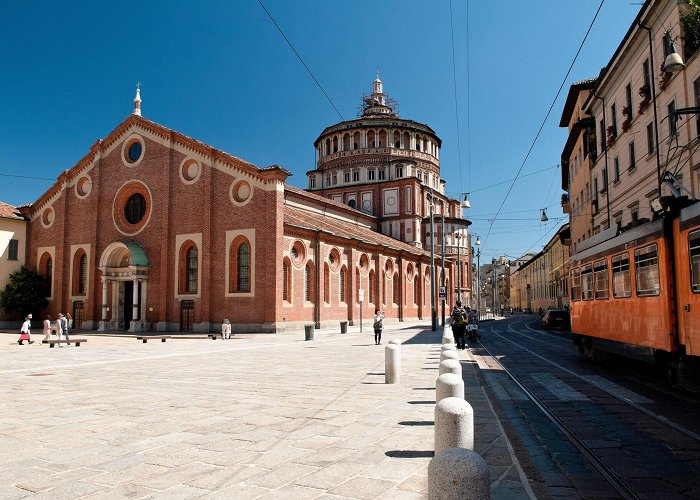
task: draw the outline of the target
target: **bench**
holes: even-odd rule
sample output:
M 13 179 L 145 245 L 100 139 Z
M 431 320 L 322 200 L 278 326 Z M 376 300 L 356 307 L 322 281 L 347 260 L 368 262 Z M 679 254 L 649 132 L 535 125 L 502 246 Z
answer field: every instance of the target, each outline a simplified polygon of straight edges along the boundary
M 208 334 L 208 337 L 212 340 L 217 340 L 215 339 L 219 338 L 220 334 Z
M 58 340 L 58 339 L 43 340 L 42 343 L 47 343 L 51 349 L 57 344 L 65 344 L 69 345 L 71 344 L 75 344 L 75 347 L 79 347 L 82 342 L 87 342 L 87 339 L 81 338 L 74 338 L 69 340 L 62 339 Z
M 138 339 L 143 341 L 143 343 L 147 343 L 147 341 L 153 339 L 153 340 L 158 339 L 162 340 L 160 341 L 162 342 L 166 342 L 166 340 L 172 338 L 172 336 L 164 335 L 151 335 L 147 336 L 143 336 L 135 337 Z

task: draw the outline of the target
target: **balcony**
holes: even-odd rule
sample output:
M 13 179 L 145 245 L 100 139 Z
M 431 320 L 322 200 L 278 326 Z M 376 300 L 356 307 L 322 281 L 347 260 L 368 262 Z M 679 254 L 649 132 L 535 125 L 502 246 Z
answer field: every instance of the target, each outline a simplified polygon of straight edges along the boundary
M 569 197 L 568 193 L 566 193 L 561 195 L 561 203 L 563 212 L 567 214 L 571 212 L 571 209 Z

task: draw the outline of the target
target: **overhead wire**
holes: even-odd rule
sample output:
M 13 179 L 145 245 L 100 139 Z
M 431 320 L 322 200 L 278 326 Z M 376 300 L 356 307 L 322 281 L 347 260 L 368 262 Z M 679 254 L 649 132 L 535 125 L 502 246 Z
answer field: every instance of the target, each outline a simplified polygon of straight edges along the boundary
M 345 119 L 321 85 L 317 79 L 302 58 L 271 14 L 264 5 L 261 0 L 257 0 L 260 5 L 292 50 L 309 74 L 324 95 L 341 119 L 343 122 Z
M 497 214 L 501 211 L 511 192 L 516 181 L 530 156 L 549 117 L 576 61 L 605 1 L 601 0 L 600 4 L 576 53 L 550 106 L 538 130 L 536 135 L 529 148 L 528 151 L 519 168 L 514 179 L 498 209 Z M 493 225 L 493 221 L 489 227 L 486 237 L 484 239 L 484 244 L 488 239 Z

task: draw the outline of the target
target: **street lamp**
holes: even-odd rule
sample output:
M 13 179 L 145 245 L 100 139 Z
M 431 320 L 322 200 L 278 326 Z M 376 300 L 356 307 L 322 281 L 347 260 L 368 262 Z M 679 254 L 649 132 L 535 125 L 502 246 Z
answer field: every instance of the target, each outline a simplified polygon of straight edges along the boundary
M 457 300 L 461 302 L 462 301 L 461 288 L 461 270 L 462 264 L 461 266 L 460 251 L 460 244 L 462 236 L 458 228 L 458 232 L 455 235 L 455 239 L 457 243 L 457 276 L 458 292 L 458 296 Z
M 480 316 L 481 312 L 480 303 L 481 290 L 480 285 L 480 245 L 481 243 L 480 238 L 477 234 L 475 243 L 477 247 L 477 304 L 477 308 L 479 320 L 480 320 Z

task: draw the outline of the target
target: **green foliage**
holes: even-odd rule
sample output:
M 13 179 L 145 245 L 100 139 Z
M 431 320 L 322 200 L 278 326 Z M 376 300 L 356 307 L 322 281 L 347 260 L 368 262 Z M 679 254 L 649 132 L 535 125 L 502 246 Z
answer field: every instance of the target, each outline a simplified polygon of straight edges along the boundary
M 25 265 L 9 276 L 9 280 L 4 290 L 0 291 L 0 306 L 9 314 L 14 314 L 19 319 L 28 313 L 38 314 L 47 304 L 44 294 L 45 287 L 44 278 L 32 269 Z
M 680 18 L 680 23 L 682 27 L 684 44 L 684 60 L 689 59 L 700 47 L 700 0 L 689 0 L 689 7 L 687 13 Z

